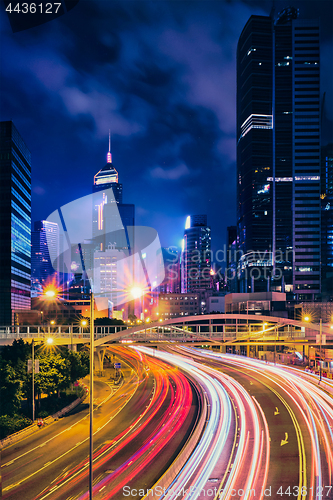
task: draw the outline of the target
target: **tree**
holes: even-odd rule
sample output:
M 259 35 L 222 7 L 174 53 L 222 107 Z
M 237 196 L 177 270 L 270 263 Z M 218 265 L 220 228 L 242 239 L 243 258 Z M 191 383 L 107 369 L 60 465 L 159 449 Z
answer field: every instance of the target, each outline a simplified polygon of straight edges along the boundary
M 70 382 L 73 383 L 79 379 L 85 377 L 89 372 L 89 354 L 84 351 L 77 352 L 68 350 L 69 349 L 64 349 L 62 353 L 64 358 L 69 362 L 69 372 Z
M 8 363 L 4 359 L 0 358 L 0 381 L 1 379 L 0 387 L 1 415 L 13 415 L 20 410 L 21 402 L 23 397 L 20 380 L 18 378 L 14 368 Z
M 70 384 L 70 363 L 68 359 L 64 359 L 60 354 L 48 353 L 39 353 L 39 372 L 35 376 L 35 385 L 38 392 L 42 392 L 50 396 L 58 391 L 66 389 Z

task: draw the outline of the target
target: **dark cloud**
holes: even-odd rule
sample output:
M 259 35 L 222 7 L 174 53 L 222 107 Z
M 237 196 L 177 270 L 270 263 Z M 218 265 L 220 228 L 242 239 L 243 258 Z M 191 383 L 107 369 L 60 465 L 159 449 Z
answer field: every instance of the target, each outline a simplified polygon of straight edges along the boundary
M 1 99 L 2 119 L 13 119 L 32 152 L 33 162 L 33 220 L 45 218 L 57 207 L 91 192 L 93 176 L 105 163 L 109 128 L 111 128 L 113 160 L 123 184 L 125 202 L 136 204 L 137 223 L 156 227 L 164 245 L 178 245 L 182 237 L 185 218 L 188 214 L 208 213 L 215 249 L 223 245 L 227 226 L 236 223 L 236 117 L 236 49 L 238 37 L 251 14 L 269 15 L 273 3 L 267 0 L 193 1 L 80 1 L 75 8 L 57 20 L 24 32 L 12 34 L 4 12 L 0 14 L 1 41 L 5 49 L 1 54 Z M 332 2 L 328 0 L 315 1 L 297 0 L 291 3 L 299 8 L 303 17 L 320 17 L 322 25 L 322 87 L 326 94 L 326 123 L 331 125 L 333 108 L 331 78 L 332 42 Z M 275 0 L 276 13 L 290 3 Z

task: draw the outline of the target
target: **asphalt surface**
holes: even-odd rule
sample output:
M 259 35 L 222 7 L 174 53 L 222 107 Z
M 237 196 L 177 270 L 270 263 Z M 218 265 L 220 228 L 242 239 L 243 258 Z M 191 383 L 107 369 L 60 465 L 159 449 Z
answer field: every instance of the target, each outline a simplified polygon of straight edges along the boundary
M 308 383 L 309 376 L 300 370 L 282 368 L 263 363 L 251 366 L 247 362 L 247 358 L 228 356 L 217 359 L 211 359 L 191 350 L 187 355 L 201 364 L 203 370 L 213 368 L 220 373 L 237 381 L 258 404 L 263 414 L 262 423 L 267 422 L 269 437 L 269 453 L 267 469 L 267 478 L 256 489 L 256 498 L 259 494 L 276 499 L 296 498 L 333 499 L 332 477 L 333 473 L 332 460 L 333 442 L 332 438 L 333 418 L 333 392 L 319 389 L 317 379 Z M 245 499 L 244 480 L 249 464 L 245 460 L 243 464 L 244 475 L 240 474 L 231 497 L 241 500 Z M 250 445 L 255 447 L 249 412 L 245 421 L 251 435 Z M 299 386 L 289 377 L 295 374 L 299 381 Z M 235 391 L 229 391 L 230 398 L 235 402 Z M 317 394 L 324 397 L 317 406 Z M 177 349 L 177 352 L 187 353 Z
M 178 454 L 190 431 L 196 415 L 196 405 L 195 394 L 187 413 L 184 417 L 184 424 L 173 439 L 169 439 L 166 433 L 171 432 L 173 423 L 169 422 L 170 429 L 155 439 L 154 434 L 160 426 L 166 425 L 166 410 L 170 416 L 175 409 L 170 407 L 170 402 L 175 400 L 176 387 L 178 383 L 177 375 L 168 372 L 169 368 L 155 361 L 140 360 L 128 355 L 124 349 L 119 348 L 116 354 L 116 361 L 122 360 L 123 380 L 119 386 L 112 386 L 110 377 L 114 373 L 110 370 L 106 370 L 106 377 L 94 379 L 94 470 L 93 474 L 95 489 L 94 498 L 109 498 L 109 493 L 120 480 L 126 484 L 126 477 L 131 477 L 130 486 L 140 488 L 150 488 Z M 2 490 L 4 499 L 38 500 L 46 498 L 51 499 L 64 499 L 85 498 L 89 483 L 88 468 L 89 446 L 89 405 L 83 403 L 78 410 L 2 451 Z M 137 453 L 139 458 L 133 459 L 133 465 L 120 470 Z M 112 498 L 123 498 L 123 490 L 112 494 Z M 154 438 L 153 444 L 142 451 L 143 445 Z

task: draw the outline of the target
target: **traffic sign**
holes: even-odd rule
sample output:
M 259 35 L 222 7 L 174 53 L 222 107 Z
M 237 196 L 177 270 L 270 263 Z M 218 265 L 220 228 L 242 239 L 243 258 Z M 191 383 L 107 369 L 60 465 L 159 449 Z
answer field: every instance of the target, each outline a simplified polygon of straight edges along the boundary
M 115 369 L 120 369 L 121 367 L 121 363 L 115 363 L 114 366 Z

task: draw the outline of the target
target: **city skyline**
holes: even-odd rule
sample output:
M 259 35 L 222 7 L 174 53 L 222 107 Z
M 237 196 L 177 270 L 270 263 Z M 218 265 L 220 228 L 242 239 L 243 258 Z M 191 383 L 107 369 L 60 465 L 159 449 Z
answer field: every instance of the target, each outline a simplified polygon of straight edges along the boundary
M 68 14 L 47 24 L 12 35 L 6 15 L 1 11 L 2 40 L 7 49 L 2 56 L 2 120 L 12 119 L 32 151 L 32 221 L 45 219 L 53 210 L 77 197 L 91 193 L 91 178 L 104 165 L 108 148 L 108 132 L 111 128 L 113 161 L 125 190 L 124 203 L 136 204 L 136 223 L 153 227 L 159 232 L 162 246 L 180 245 L 186 216 L 201 213 L 207 214 L 212 230 L 212 247 L 216 252 L 226 241 L 226 227 L 236 223 L 236 44 L 244 26 L 251 14 L 270 15 L 272 2 L 184 2 L 94 3 L 80 3 Z M 331 2 L 298 2 L 291 3 L 301 10 L 301 17 L 321 17 L 321 95 L 326 92 L 326 124 L 323 145 L 329 141 L 332 119 L 332 89 L 328 82 L 330 53 L 332 46 Z M 274 3 L 276 13 L 288 5 L 279 1 Z M 35 107 L 35 101 L 43 104 Z

